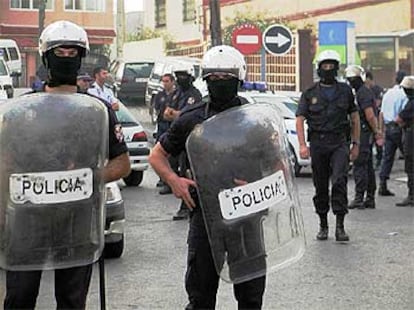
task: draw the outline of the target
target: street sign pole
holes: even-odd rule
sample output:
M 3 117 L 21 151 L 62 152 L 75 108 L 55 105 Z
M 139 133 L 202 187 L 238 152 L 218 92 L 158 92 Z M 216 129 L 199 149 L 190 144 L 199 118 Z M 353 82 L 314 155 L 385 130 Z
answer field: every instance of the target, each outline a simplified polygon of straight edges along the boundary
M 260 53 L 261 51 L 261 81 L 266 82 L 266 51 L 264 47 L 262 47 Z

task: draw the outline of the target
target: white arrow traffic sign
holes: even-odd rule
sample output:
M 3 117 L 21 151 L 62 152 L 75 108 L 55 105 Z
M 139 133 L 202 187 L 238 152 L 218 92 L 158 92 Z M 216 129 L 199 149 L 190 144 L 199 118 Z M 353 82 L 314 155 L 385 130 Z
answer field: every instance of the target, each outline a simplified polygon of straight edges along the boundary
M 290 42 L 290 39 L 282 34 L 278 32 L 276 36 L 271 36 L 265 37 L 265 43 L 273 44 L 277 44 L 279 48 L 280 47 Z

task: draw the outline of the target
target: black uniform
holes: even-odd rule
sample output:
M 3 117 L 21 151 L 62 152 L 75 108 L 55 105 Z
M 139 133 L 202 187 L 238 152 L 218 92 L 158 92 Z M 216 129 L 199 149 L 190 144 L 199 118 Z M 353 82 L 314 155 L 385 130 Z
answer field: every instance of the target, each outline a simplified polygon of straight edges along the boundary
M 92 264 L 84 266 L 55 270 L 55 294 L 57 305 L 57 309 L 84 309 L 90 282 L 92 271 Z M 34 270 L 32 271 L 7 271 L 6 278 L 6 296 L 4 302 L 4 309 L 34 309 L 39 290 L 42 270 Z M 107 108 L 109 123 L 109 159 L 112 159 L 128 151 L 122 135 L 120 131 L 120 125 L 113 110 L 109 104 L 101 100 Z
M 399 113 L 399 117 L 404 121 L 404 149 L 405 169 L 408 179 L 407 185 L 408 187 L 408 197 L 414 204 L 414 99 L 411 99 L 406 105 L 403 110 Z
M 374 200 L 376 187 L 375 173 L 373 166 L 373 155 L 372 151 L 374 139 L 373 132 L 365 116 L 365 109 L 372 107 L 374 113 L 376 114 L 376 110 L 374 96 L 371 90 L 364 85 L 362 85 L 356 92 L 356 101 L 358 105 L 360 118 L 360 125 L 361 129 L 360 134 L 360 145 L 358 158 L 354 161 L 354 165 L 353 169 L 355 182 L 355 200 L 362 201 L 366 192 L 367 200 Z
M 189 303 L 186 309 L 215 309 L 216 297 L 219 281 L 219 277 L 217 273 L 213 259 L 202 213 L 200 207 L 198 198 L 194 191 L 192 193 L 193 198 L 197 205 L 190 217 L 190 224 L 187 243 L 188 243 L 188 249 L 187 270 L 185 280 L 185 284 L 189 299 Z M 167 153 L 175 156 L 185 151 L 185 144 L 188 136 L 196 125 L 197 125 L 218 112 L 207 109 L 206 103 L 198 103 L 192 106 L 187 106 L 182 112 L 179 118 L 175 121 L 167 132 L 160 138 L 160 143 Z M 260 309 L 262 304 L 262 298 L 265 287 L 265 276 L 234 285 L 234 290 L 235 296 L 238 302 L 239 309 Z M 241 104 L 240 98 L 234 98 L 233 107 Z
M 165 89 L 161 90 L 163 91 L 158 92 L 154 100 L 154 107 L 157 112 L 157 133 L 156 140 L 158 140 L 161 135 L 165 132 L 167 131 L 170 126 L 171 122 L 167 120 L 164 119 L 163 115 L 166 108 L 166 107 L 171 105 L 174 99 L 175 102 L 177 95 L 177 90 L 173 90 L 171 93 L 167 93 Z
M 307 120 L 308 126 L 308 139 L 310 142 L 310 153 L 312 160 L 312 175 L 316 193 L 313 199 L 317 214 L 323 215 L 327 214 L 331 203 L 333 213 L 337 215 L 343 215 L 347 213 L 347 178 L 349 162 L 349 146 L 350 126 L 349 115 L 356 111 L 352 89 L 345 83 L 336 82 L 333 86 L 329 87 L 321 86 L 320 83 L 316 83 L 302 94 L 296 114 L 298 116 L 302 116 Z M 332 194 L 329 196 L 329 178 L 331 178 L 332 188 Z

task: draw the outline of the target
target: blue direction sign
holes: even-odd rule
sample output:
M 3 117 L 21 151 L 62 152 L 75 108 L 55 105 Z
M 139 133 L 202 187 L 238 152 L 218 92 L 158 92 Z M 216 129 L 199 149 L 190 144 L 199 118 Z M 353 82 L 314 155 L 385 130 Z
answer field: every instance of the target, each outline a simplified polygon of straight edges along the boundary
M 293 36 L 289 28 L 279 24 L 275 24 L 268 27 L 264 32 L 262 36 L 263 45 L 267 52 L 276 55 L 282 55 L 288 53 L 292 47 L 293 43 Z

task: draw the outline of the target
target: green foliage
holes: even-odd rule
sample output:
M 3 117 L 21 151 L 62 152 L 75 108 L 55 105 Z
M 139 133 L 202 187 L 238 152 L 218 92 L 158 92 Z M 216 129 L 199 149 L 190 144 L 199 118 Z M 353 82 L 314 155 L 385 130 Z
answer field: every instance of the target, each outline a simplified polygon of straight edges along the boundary
M 233 18 L 226 18 L 225 21 L 226 26 L 223 29 L 222 35 L 224 44 L 231 44 L 231 37 L 232 33 L 235 28 L 244 24 L 249 23 L 257 26 L 262 32 L 269 26 L 275 24 L 281 24 L 286 26 L 291 29 L 296 29 L 296 26 L 290 23 L 282 18 L 278 16 L 270 16 L 270 13 L 267 11 L 257 11 L 253 10 L 251 6 L 246 6 L 244 11 L 236 11 Z

